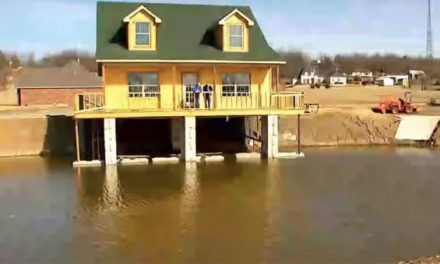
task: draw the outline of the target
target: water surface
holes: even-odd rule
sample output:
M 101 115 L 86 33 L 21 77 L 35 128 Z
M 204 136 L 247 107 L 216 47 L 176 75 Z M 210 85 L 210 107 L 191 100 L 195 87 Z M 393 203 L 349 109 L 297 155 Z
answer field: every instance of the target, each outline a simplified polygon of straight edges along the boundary
M 0 159 L 0 263 L 78 263 L 91 262 L 118 263 L 125 262 L 184 263 L 379 263 L 435 254 L 440 250 L 440 152 L 423 149 L 364 148 L 352 149 L 308 149 L 306 159 L 294 160 L 243 162 L 228 161 L 224 163 L 204 165 L 172 165 L 73 169 L 69 160 L 33 158 Z

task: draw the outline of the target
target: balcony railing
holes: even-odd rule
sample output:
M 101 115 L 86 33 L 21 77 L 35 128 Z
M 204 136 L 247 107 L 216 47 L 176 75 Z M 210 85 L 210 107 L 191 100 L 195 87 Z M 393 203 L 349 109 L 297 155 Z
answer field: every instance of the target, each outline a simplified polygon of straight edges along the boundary
M 88 111 L 99 110 L 104 109 L 105 105 L 104 100 L 104 95 L 101 91 L 100 93 L 85 93 L 77 94 L 75 100 L 75 111 Z
M 193 92 L 180 93 L 176 93 L 174 98 L 171 98 L 166 102 L 172 102 L 170 106 L 168 103 L 166 107 L 162 105 L 160 92 L 153 92 L 146 97 L 143 90 L 141 96 L 136 96 L 125 98 L 120 98 L 125 102 L 120 105 L 126 105 L 127 110 L 149 110 L 160 111 L 213 110 L 254 110 L 258 109 L 291 110 L 304 110 L 304 92 L 292 92 L 274 93 L 264 92 L 260 93 L 242 89 L 244 90 L 209 92 L 204 92 L 197 94 Z M 76 105 L 75 109 L 77 112 L 99 110 L 105 109 L 105 106 L 103 93 L 91 93 L 87 94 L 78 94 L 76 100 Z
M 250 109 L 269 108 L 270 102 L 270 93 L 260 93 L 242 92 L 238 94 L 234 92 L 225 92 L 217 93 L 203 92 L 197 95 L 193 92 L 188 92 L 184 95 L 179 95 L 177 109 L 198 110 L 207 110 L 212 109 L 217 110 L 240 109 Z
M 284 92 L 282 93 L 273 93 L 271 97 L 271 108 L 276 109 L 290 109 L 295 110 L 300 109 L 304 109 L 304 93 L 302 92 Z

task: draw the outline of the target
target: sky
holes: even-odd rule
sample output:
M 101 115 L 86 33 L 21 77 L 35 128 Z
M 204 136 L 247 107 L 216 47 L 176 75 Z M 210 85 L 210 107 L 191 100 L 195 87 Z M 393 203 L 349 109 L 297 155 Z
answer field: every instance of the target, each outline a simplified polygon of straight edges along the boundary
M 322 54 L 371 53 L 397 53 L 403 55 L 424 56 L 426 52 L 426 23 L 427 5 L 425 0 L 215 0 L 153 0 L 130 1 L 133 2 L 161 2 L 207 4 L 247 5 L 251 7 L 271 46 L 277 49 L 292 49 L 308 52 L 312 57 Z M 11 1 L 1 0 L 0 9 L 0 49 L 8 52 L 25 53 L 34 52 L 37 58 L 66 49 L 76 49 L 91 52 L 95 52 L 96 26 L 96 0 L 19 0 Z M 434 54 L 440 57 L 440 17 L 435 12 L 440 9 L 440 0 L 432 0 L 433 16 Z

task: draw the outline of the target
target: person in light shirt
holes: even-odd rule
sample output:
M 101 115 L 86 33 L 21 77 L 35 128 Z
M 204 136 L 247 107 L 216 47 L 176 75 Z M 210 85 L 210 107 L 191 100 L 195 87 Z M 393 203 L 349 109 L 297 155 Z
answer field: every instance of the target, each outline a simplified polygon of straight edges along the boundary
M 202 89 L 202 88 L 200 81 L 197 85 L 193 86 L 194 102 L 195 103 L 194 107 L 196 108 L 200 108 L 200 94 L 201 94 L 203 90 Z

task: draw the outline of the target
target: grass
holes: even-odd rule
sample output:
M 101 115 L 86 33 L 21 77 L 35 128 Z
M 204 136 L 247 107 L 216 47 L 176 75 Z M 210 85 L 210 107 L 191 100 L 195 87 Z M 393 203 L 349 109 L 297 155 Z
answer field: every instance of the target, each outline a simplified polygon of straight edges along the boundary
M 365 105 L 375 105 L 379 103 L 382 98 L 393 96 L 401 98 L 404 98 L 406 92 L 411 92 L 413 96 L 413 102 L 419 104 L 426 104 L 433 100 L 440 101 L 440 91 L 434 90 L 421 91 L 420 89 L 406 89 L 397 86 L 389 87 L 381 87 L 371 85 L 373 86 L 356 86 L 332 87 L 329 89 L 312 89 L 308 86 L 298 86 L 286 89 L 290 91 L 303 91 L 305 94 L 305 103 L 318 103 L 322 106 L 355 106 L 360 104 Z

